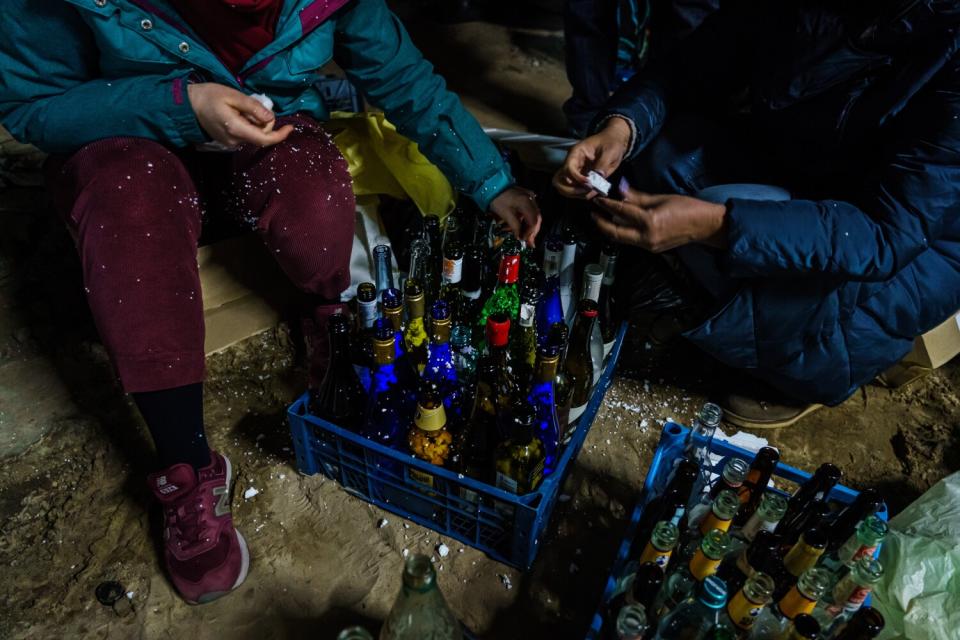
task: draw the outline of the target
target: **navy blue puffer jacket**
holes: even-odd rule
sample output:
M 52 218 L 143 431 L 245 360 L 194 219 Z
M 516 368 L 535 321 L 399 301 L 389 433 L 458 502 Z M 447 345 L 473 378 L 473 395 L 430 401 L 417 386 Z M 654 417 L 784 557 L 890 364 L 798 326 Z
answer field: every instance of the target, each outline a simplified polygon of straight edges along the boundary
M 654 63 L 612 97 L 608 112 L 627 116 L 635 125 L 634 155 L 655 138 L 669 112 L 722 109 L 735 96 L 748 96 L 750 122 L 769 150 L 769 162 L 778 181 L 800 198 L 784 202 L 728 201 L 729 247 L 722 259 L 727 274 L 742 281 L 739 293 L 715 316 L 687 337 L 723 362 L 753 371 L 795 397 L 830 404 L 839 403 L 910 350 L 913 339 L 960 309 L 960 2 L 941 0 L 884 1 L 738 0 L 724 4 L 673 55 Z

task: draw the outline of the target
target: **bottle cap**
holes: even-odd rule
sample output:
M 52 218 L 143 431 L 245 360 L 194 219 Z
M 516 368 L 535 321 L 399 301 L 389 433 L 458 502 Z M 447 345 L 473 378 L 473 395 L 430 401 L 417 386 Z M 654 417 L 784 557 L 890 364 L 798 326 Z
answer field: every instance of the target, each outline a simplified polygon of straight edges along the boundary
M 338 313 L 329 317 L 327 321 L 328 325 L 328 331 L 331 336 L 346 334 L 350 333 L 350 323 L 345 315 Z
M 428 408 L 423 406 L 425 402 L 418 403 L 414 421 L 416 427 L 424 431 L 437 431 L 444 427 L 446 423 L 445 409 L 442 403 L 434 400 L 426 404 L 436 404 Z
M 727 588 L 725 582 L 714 574 L 706 578 L 701 585 L 699 593 L 699 600 L 708 607 L 714 609 L 720 609 L 726 604 L 727 598 Z
M 486 333 L 488 344 L 492 347 L 505 347 L 509 342 L 510 319 L 504 314 L 494 314 L 488 317 L 486 328 Z
M 517 254 L 507 254 L 502 257 L 498 274 L 498 281 L 505 284 L 509 284 L 516 283 L 519 277 L 520 265 L 520 256 Z
M 599 313 L 597 303 L 589 298 L 585 298 L 580 301 L 578 305 L 578 314 L 582 317 L 590 319 L 597 317 Z
M 377 338 L 373 340 L 374 352 L 374 359 L 377 364 L 390 364 L 394 362 L 396 357 L 396 345 L 394 336 L 392 335 L 385 339 Z
M 399 290 L 395 288 L 388 288 L 383 291 L 381 297 L 382 304 L 385 309 L 390 309 L 402 307 L 403 299 Z
M 391 321 L 386 318 L 379 318 L 374 321 L 373 328 L 373 334 L 375 339 L 380 340 L 394 339 L 395 332 L 396 332 Z
M 450 316 L 450 311 L 449 304 L 444 300 L 436 300 L 433 304 L 431 310 L 431 318 L 435 321 L 449 320 Z

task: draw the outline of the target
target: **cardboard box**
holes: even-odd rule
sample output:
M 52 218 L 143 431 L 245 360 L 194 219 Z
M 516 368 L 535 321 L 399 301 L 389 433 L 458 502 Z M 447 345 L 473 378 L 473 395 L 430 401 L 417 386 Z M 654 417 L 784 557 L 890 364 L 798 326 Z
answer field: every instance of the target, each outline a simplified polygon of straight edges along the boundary
M 283 310 L 295 295 L 293 287 L 254 233 L 200 247 L 198 257 L 206 328 L 205 347 L 207 354 L 221 351 L 257 333 L 275 327 L 281 319 Z
M 960 353 L 960 312 L 928 332 L 918 337 L 915 341 L 913 350 L 904 358 L 904 362 L 934 369 L 945 364 Z

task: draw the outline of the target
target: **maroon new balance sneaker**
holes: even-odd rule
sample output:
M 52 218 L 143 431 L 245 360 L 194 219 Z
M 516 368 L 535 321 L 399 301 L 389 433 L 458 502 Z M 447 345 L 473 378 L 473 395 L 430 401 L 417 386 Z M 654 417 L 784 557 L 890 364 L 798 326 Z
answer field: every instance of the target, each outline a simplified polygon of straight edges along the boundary
M 230 496 L 231 465 L 227 457 L 211 451 L 211 464 L 195 472 L 189 464 L 178 464 L 148 477 L 149 486 L 156 497 L 162 504 L 164 512 L 164 552 L 166 568 L 173 584 L 184 599 L 191 604 L 201 604 L 213 601 L 238 587 L 246 578 L 249 567 L 249 553 L 244 537 L 233 527 Z

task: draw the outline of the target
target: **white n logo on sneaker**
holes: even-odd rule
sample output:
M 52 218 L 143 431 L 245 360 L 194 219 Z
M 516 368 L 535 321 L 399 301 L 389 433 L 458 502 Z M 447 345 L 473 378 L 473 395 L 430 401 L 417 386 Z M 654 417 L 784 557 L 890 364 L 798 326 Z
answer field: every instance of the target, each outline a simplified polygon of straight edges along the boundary
M 215 506 L 214 512 L 216 517 L 230 514 L 229 493 L 227 485 L 223 485 L 215 488 L 212 490 L 212 494 L 220 496 Z

